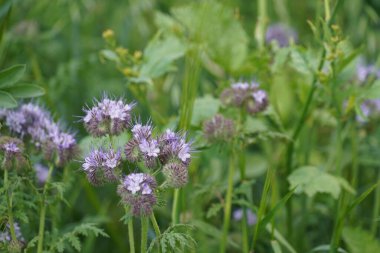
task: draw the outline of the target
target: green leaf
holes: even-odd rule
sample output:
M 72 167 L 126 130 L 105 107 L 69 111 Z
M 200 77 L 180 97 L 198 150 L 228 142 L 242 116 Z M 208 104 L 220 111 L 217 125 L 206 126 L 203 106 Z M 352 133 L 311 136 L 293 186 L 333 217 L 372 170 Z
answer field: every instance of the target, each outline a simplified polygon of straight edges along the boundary
M 363 96 L 363 99 L 376 99 L 380 98 L 380 80 L 376 80 L 371 86 L 371 87 L 364 92 L 362 96 Z
M 160 76 L 168 72 L 175 70 L 173 64 L 175 60 L 183 56 L 186 51 L 186 47 L 177 37 L 173 36 L 169 36 L 162 38 L 161 33 L 158 33 L 153 40 L 149 43 L 144 52 L 144 62 L 140 70 L 141 77 L 146 78 L 155 78 Z
M 317 193 L 327 193 L 336 199 L 338 198 L 341 191 L 341 184 L 339 180 L 335 177 L 323 171 L 322 171 L 315 167 L 311 166 L 304 166 L 294 171 L 288 178 L 289 183 L 291 189 L 296 188 L 296 193 L 306 193 L 309 197 L 313 197 Z
M 33 84 L 17 84 L 17 85 L 7 88 L 3 89 L 7 92 L 10 93 L 13 97 L 18 98 L 28 98 L 41 96 L 45 94 L 45 90 L 41 87 L 37 85 Z
M 15 65 L 13 66 L 8 68 L 1 71 L 0 72 L 0 88 L 10 87 L 20 80 L 23 76 L 25 72 L 25 65 Z
M 380 244 L 379 240 L 376 240 L 369 232 L 362 229 L 358 227 L 354 228 L 349 227 L 345 227 L 343 230 L 343 238 L 349 249 L 351 253 L 371 253 L 380 252 Z
M 243 63 L 246 58 L 248 50 L 248 37 L 241 24 L 235 17 L 233 9 L 223 5 L 219 2 L 214 0 L 207 0 L 205 1 L 199 1 L 195 3 L 188 4 L 187 6 L 177 7 L 172 10 L 173 15 L 184 25 L 188 32 L 191 41 L 196 43 L 204 48 L 209 57 L 214 61 L 229 71 L 237 70 Z
M 282 253 L 282 251 L 279 243 L 277 242 L 279 241 L 273 240 L 272 239 L 271 244 L 272 248 L 274 253 Z
M 192 117 L 191 124 L 195 126 L 199 126 L 204 120 L 212 118 L 218 111 L 220 106 L 220 100 L 216 99 L 209 95 L 207 95 L 201 98 L 198 98 L 195 100 L 193 113 Z
M 305 55 L 299 50 L 301 49 L 292 48 L 290 53 L 291 59 L 291 64 L 294 69 L 301 73 L 306 74 L 310 74 L 311 72 L 310 66 Z
M 0 108 L 13 108 L 17 106 L 18 105 L 16 100 L 12 97 L 12 95 L 6 92 L 2 91 L 0 91 Z
M 268 225 L 267 223 L 266 230 L 270 233 L 274 232 L 273 233 L 274 238 L 285 248 L 291 253 L 297 253 L 296 251 L 291 245 L 280 232 L 269 223 Z
M 330 252 L 330 245 L 322 245 L 318 246 L 312 249 L 311 251 L 314 252 L 321 252 L 319 251 L 326 252 Z M 341 253 L 348 253 L 347 251 L 341 248 L 338 248 L 338 252 Z

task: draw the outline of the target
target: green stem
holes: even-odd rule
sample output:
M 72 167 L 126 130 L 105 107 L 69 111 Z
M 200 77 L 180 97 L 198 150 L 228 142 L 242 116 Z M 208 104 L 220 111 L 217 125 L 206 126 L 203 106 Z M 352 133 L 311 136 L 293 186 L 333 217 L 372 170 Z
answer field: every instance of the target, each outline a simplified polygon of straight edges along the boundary
M 139 252 L 144 253 L 146 253 L 147 249 L 147 242 L 148 226 L 149 226 L 148 219 L 145 217 L 141 217 L 141 251 Z
M 41 209 L 40 213 L 39 226 L 38 240 L 37 253 L 42 253 L 43 248 L 43 244 L 45 228 L 46 207 L 46 202 L 45 204 L 46 199 L 46 195 L 51 177 L 52 172 L 54 167 L 52 166 L 54 165 L 50 165 L 47 179 L 44 185 L 41 202 Z
M 249 247 L 248 236 L 249 238 L 248 232 L 247 225 L 248 227 L 247 214 L 247 208 L 245 207 L 243 207 L 243 218 L 241 223 L 242 229 L 242 243 L 243 253 L 248 253 L 249 251 Z
M 135 253 L 135 249 L 134 236 L 133 219 L 133 217 L 131 217 L 128 222 L 128 234 L 130 249 L 130 253 Z
M 326 22 L 328 22 L 329 21 L 331 17 L 330 4 L 330 0 L 324 0 L 325 17 Z
M 15 233 L 14 222 L 12 207 L 12 193 L 9 193 L 8 190 L 9 184 L 8 175 L 8 171 L 5 167 L 4 170 L 4 184 L 6 191 L 7 208 L 8 218 L 8 223 L 10 228 L 11 236 L 12 241 L 17 241 L 17 238 Z
M 265 43 L 265 37 L 266 27 L 268 22 L 267 9 L 267 0 L 259 0 L 258 3 L 258 22 L 255 33 L 257 42 L 260 49 L 264 47 Z
M 172 213 L 172 225 L 174 225 L 178 223 L 179 217 L 178 209 L 179 193 L 179 189 L 175 189 L 174 192 L 173 202 Z
M 156 234 L 158 248 L 158 252 L 161 253 L 160 239 L 161 235 L 160 229 L 159 227 L 156 219 L 154 213 L 152 213 L 150 217 L 152 224 Z
M 374 199 L 375 197 L 375 202 L 373 210 L 373 214 L 371 228 L 371 232 L 375 238 L 377 233 L 378 223 L 379 221 L 377 220 L 379 216 L 380 206 L 380 187 L 376 187 L 375 194 Z M 378 181 L 380 181 L 380 169 L 378 169 Z
M 220 252 L 222 253 L 226 252 L 226 246 L 228 237 L 228 233 L 230 222 L 231 214 L 231 210 L 233 191 L 233 181 L 235 170 L 235 156 L 233 148 L 232 149 L 232 153 L 230 159 L 229 167 L 228 172 L 228 183 L 224 211 L 223 231 L 221 241 Z
M 197 92 L 199 83 L 200 69 L 200 52 L 198 48 L 194 48 L 188 52 L 186 59 L 186 63 L 184 80 L 182 88 L 180 117 L 178 127 L 182 131 L 187 131 L 190 125 L 190 121 L 192 117 L 193 107 Z M 175 189 L 174 191 L 172 213 L 172 221 L 173 225 L 178 224 L 179 212 L 179 189 Z
M 346 215 L 345 192 L 342 192 L 339 198 L 339 200 L 337 206 L 337 213 L 333 231 L 333 233 L 330 245 L 330 253 L 337 253 L 343 228 L 345 217 Z

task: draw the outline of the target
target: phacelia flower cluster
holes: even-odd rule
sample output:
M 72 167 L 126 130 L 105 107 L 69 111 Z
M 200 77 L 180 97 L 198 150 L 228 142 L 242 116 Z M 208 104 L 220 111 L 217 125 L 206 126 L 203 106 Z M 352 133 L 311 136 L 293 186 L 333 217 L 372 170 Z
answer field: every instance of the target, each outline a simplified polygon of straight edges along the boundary
M 111 148 L 107 150 L 99 149 L 95 149 L 91 151 L 85 159 L 84 163 L 83 163 L 82 167 L 86 174 L 89 181 L 94 185 L 99 185 L 103 184 L 107 182 L 116 182 L 118 179 L 118 173 L 119 175 L 118 167 L 121 162 L 121 152 L 119 151 L 116 152 Z
M 249 114 L 255 114 L 261 112 L 265 110 L 268 104 L 268 98 L 267 94 L 264 90 L 260 89 L 257 83 L 237 82 L 239 83 L 233 83 L 231 87 L 227 88 L 222 92 L 220 97 L 223 104 L 227 106 L 232 106 L 245 108 Z
M 98 102 L 95 106 L 89 109 L 83 109 L 86 113 L 83 119 L 84 125 L 88 132 L 94 136 L 98 137 L 108 135 L 118 135 L 124 131 L 130 125 L 131 121 L 131 111 L 134 107 L 134 103 L 129 104 L 125 103 L 121 99 L 117 100 L 112 100 L 106 97 L 102 101 Z
M 146 216 L 151 214 L 153 207 L 156 203 L 156 197 L 154 193 L 157 186 L 156 182 L 154 178 L 148 174 L 140 173 L 131 173 L 123 178 L 122 183 L 118 187 L 118 193 L 126 204 L 131 207 L 132 214 L 136 216 Z
M 87 176 L 89 181 L 94 185 L 98 185 L 109 182 L 120 182 L 118 188 L 118 193 L 121 197 L 123 203 L 130 207 L 132 214 L 137 216 L 142 215 L 149 215 L 152 211 L 153 207 L 156 203 L 156 197 L 155 192 L 157 185 L 155 178 L 148 174 L 140 173 L 132 173 L 128 175 L 123 175 L 122 166 L 124 163 L 129 168 L 135 169 L 143 166 L 153 172 L 161 169 L 165 177 L 165 181 L 164 185 L 175 188 L 183 187 L 188 181 L 188 169 L 190 162 L 192 150 L 191 143 L 186 142 L 186 135 L 177 133 L 167 129 L 163 134 L 155 134 L 153 125 L 149 122 L 145 124 L 139 121 L 132 123 L 130 112 L 134 104 L 126 104 L 118 100 L 112 102 L 106 97 L 94 107 L 86 110 L 86 114 L 83 120 L 86 128 L 92 135 L 97 136 L 120 134 L 128 131 L 130 138 L 124 146 L 125 157 L 126 161 L 122 161 L 121 151 L 115 152 L 112 146 L 94 149 L 85 157 L 82 167 Z M 101 106 L 105 104 L 111 105 L 119 113 L 110 112 L 110 106 L 107 107 Z M 117 131 L 110 130 L 116 123 Z M 118 117 L 112 116 L 112 120 L 110 115 L 118 115 Z M 97 118 L 96 119 L 96 115 L 101 115 Z
M 235 133 L 235 128 L 234 121 L 230 119 L 224 117 L 223 115 L 218 114 L 209 120 L 204 122 L 203 127 L 203 132 L 205 137 L 209 142 L 228 141 L 232 139 Z
M 289 46 L 290 42 L 290 41 L 297 42 L 298 38 L 298 36 L 295 30 L 290 27 L 283 24 L 273 24 L 268 27 L 266 33 L 265 38 L 267 43 L 269 44 L 273 42 L 274 41 L 281 47 L 285 47 Z
M 6 124 L 12 133 L 13 133 L 24 139 L 30 139 L 33 144 L 38 148 L 42 148 L 43 151 L 47 160 L 55 160 L 57 164 L 62 166 L 73 158 L 77 149 L 76 141 L 74 137 L 71 133 L 64 132 L 58 124 L 53 121 L 49 113 L 37 105 L 30 103 L 23 105 L 17 109 L 7 111 L 5 117 Z
M 23 142 L 19 139 L 6 136 L 2 136 L 1 138 L 0 136 L 0 157 L 2 157 L 2 168 L 3 168 L 8 170 L 12 168 L 19 169 L 25 168 L 27 165 L 27 161 L 24 155 L 24 146 Z

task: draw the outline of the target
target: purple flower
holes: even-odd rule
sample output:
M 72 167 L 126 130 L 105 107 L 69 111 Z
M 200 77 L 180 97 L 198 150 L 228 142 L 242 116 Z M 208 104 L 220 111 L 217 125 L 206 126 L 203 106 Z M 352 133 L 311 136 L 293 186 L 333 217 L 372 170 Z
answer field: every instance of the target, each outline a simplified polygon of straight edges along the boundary
M 147 156 L 150 157 L 157 157 L 160 150 L 158 147 L 158 145 L 157 140 L 150 140 L 142 139 L 139 145 L 139 147 L 142 153 Z
M 139 141 L 140 142 L 145 139 L 145 140 L 151 138 L 153 127 L 148 123 L 147 125 L 143 125 L 140 123 L 136 123 L 132 128 L 132 130 L 133 138 Z
M 375 117 L 380 115 L 380 99 L 370 99 L 372 100 L 367 100 L 363 102 L 360 106 L 361 111 L 364 118 L 360 115 L 358 115 L 356 116 L 356 120 L 361 123 L 365 123 L 370 117 Z
M 280 47 L 286 47 L 288 46 L 290 41 L 292 40 L 292 41 L 296 42 L 298 38 L 297 33 L 291 28 L 283 24 L 274 24 L 269 26 L 266 32 L 266 41 L 269 45 L 272 41 L 276 41 Z
M 227 106 L 241 107 L 245 106 L 248 113 L 253 114 L 263 111 L 267 106 L 268 102 L 267 93 L 263 90 L 259 89 L 259 85 L 253 81 L 251 84 L 242 82 L 231 84 L 231 88 L 226 88 L 221 94 L 220 98 L 223 104 Z
M 36 173 L 36 177 L 39 184 L 41 185 L 45 183 L 48 177 L 49 171 L 49 169 L 45 166 L 39 163 L 34 165 L 34 169 Z
M 127 205 L 131 207 L 133 215 L 138 216 L 142 215 L 147 216 L 152 213 L 153 207 L 156 203 L 156 198 L 154 192 L 157 186 L 156 182 L 154 178 L 148 174 L 140 173 L 133 173 L 124 177 L 121 183 L 118 187 L 118 193 L 121 197 L 123 202 Z
M 12 138 L 7 136 L 3 136 L 1 137 L 0 138 L 0 154 L 3 153 L 3 157 L 2 166 L 6 169 L 11 169 L 13 168 L 18 169 L 22 169 L 26 167 L 27 167 L 27 161 L 23 153 L 24 151 L 24 145 L 22 141 L 16 138 Z
M 250 209 L 246 209 L 247 221 L 248 225 L 253 225 L 257 223 L 257 217 Z M 241 209 L 236 209 L 233 213 L 233 218 L 235 221 L 239 221 L 243 219 L 244 211 L 244 210 L 240 208 Z
M 95 149 L 90 152 L 85 159 L 84 163 L 82 165 L 83 169 L 87 175 L 88 180 L 94 185 L 100 185 L 106 182 L 115 182 L 118 178 L 117 173 L 117 169 L 120 164 L 121 160 L 121 152 L 119 151 L 116 152 L 112 149 L 105 151 L 102 149 Z
M 380 71 L 376 66 L 372 64 L 368 64 L 368 66 L 365 62 L 364 59 L 360 58 L 356 67 L 356 76 L 359 82 L 361 83 L 365 83 L 370 76 L 373 76 L 378 79 L 380 78 Z
M 234 136 L 235 132 L 235 128 L 233 120 L 229 119 L 226 118 L 219 114 L 213 117 L 213 118 L 209 120 L 204 122 L 203 127 L 203 132 L 206 139 L 211 142 L 216 141 L 228 141 Z
M 83 118 L 84 125 L 89 133 L 97 137 L 107 135 L 107 134 L 114 135 L 119 135 L 130 125 L 131 121 L 131 111 L 135 105 L 133 103 L 129 104 L 125 103 L 121 99 L 117 100 L 112 100 L 105 97 L 102 101 L 98 102 L 96 106 L 95 106 L 90 109 L 85 109 L 86 114 Z
M 10 227 L 9 223 L 6 223 L 5 228 L 5 230 L 1 232 L 0 230 L 0 243 L 10 243 L 12 239 L 11 236 L 10 231 Z M 19 241 L 24 241 L 23 235 L 22 234 L 21 229 L 18 223 L 16 222 L 14 222 L 14 229 L 16 237 Z

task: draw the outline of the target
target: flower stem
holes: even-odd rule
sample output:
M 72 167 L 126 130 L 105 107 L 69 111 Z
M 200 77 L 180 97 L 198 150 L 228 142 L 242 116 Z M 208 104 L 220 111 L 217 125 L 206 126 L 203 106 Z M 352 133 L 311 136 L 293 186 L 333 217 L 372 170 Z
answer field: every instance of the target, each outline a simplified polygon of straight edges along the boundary
M 152 213 L 150 217 L 152 224 L 156 234 L 158 248 L 158 252 L 161 253 L 160 239 L 161 235 L 160 229 L 159 227 L 156 219 L 154 213 Z
M 45 228 L 46 207 L 46 202 L 45 204 L 47 189 L 48 191 L 49 184 L 51 177 L 52 172 L 54 167 L 52 166 L 54 165 L 50 165 L 47 179 L 45 182 L 43 191 L 42 196 L 41 203 L 41 207 L 39 223 L 38 243 L 37 249 L 37 253 L 42 253 L 43 248 L 43 244 Z
M 8 214 L 8 223 L 10 228 L 11 236 L 12 241 L 17 241 L 17 238 L 15 232 L 14 226 L 14 222 L 12 208 L 12 198 L 11 193 L 8 192 L 9 183 L 8 176 L 8 171 L 5 167 L 4 169 L 4 186 L 6 189 L 7 210 Z
M 172 225 L 173 225 L 177 224 L 179 219 L 178 208 L 179 193 L 179 189 L 175 189 L 174 192 L 173 202 L 172 213 Z
M 146 253 L 147 249 L 147 241 L 148 227 L 149 225 L 147 217 L 141 217 L 141 251 L 139 252 L 144 253 Z
M 133 217 L 131 217 L 128 222 L 128 234 L 130 249 L 130 253 L 135 253 L 134 235 L 133 221 Z
M 226 252 L 226 246 L 228 237 L 228 233 L 230 222 L 231 214 L 231 210 L 233 191 L 233 181 L 235 170 L 235 164 L 234 149 L 232 149 L 232 153 L 230 159 L 228 173 L 228 183 L 224 211 L 223 231 L 221 240 L 220 251 L 222 253 Z

